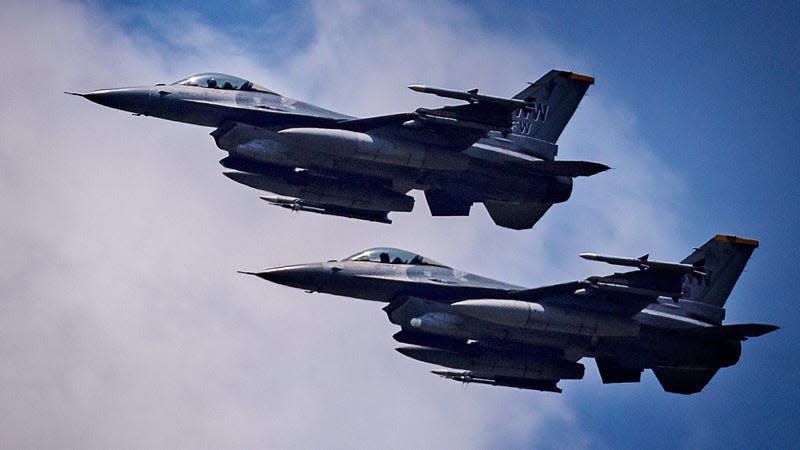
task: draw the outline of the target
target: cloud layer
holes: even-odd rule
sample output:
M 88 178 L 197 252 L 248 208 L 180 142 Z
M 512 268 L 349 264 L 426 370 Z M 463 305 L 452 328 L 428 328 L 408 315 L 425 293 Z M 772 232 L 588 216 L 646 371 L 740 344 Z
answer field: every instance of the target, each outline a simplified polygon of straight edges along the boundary
M 563 434 L 563 446 L 589 446 L 592 438 L 582 430 L 565 396 L 460 385 L 438 380 L 425 371 L 430 368 L 393 352 L 393 328 L 377 304 L 297 292 L 236 274 L 236 270 L 336 258 L 376 244 L 408 248 L 470 271 L 525 285 L 553 283 L 599 271 L 574 257 L 582 251 L 638 254 L 651 249 L 668 260 L 689 244 L 676 235 L 675 205 L 682 200 L 681 183 L 637 136 L 635 120 L 624 105 L 602 94 L 602 79 L 590 92 L 560 142 L 562 158 L 597 160 L 616 167 L 612 172 L 577 181 L 572 201 L 555 207 L 532 232 L 497 229 L 479 205 L 469 218 L 430 218 L 420 197 L 412 214 L 395 214 L 392 227 L 289 212 L 263 205 L 256 192 L 222 178 L 216 161 L 222 157 L 203 128 L 131 116 L 64 95 L 60 91 L 164 82 L 207 69 L 236 73 L 295 97 L 352 114 L 365 115 L 407 110 L 432 101 L 403 88 L 416 82 L 509 95 L 553 66 L 591 72 L 591 64 L 571 57 L 544 36 L 528 35 L 523 43 L 485 30 L 469 11 L 444 2 L 426 7 L 425 14 L 407 15 L 405 4 L 318 3 L 313 12 L 314 35 L 307 46 L 281 61 L 280 70 L 238 49 L 239 38 L 191 18 L 167 23 L 157 15 L 144 16 L 164 40 L 125 32 L 99 8 L 55 1 L 43 8 L 19 1 L 7 6 L 0 21 L 3 42 L 14 42 L 0 71 L 11 87 L 0 121 L 4 142 L 0 156 L 0 208 L 5 212 L 0 231 L 0 291 L 3 299 L 0 317 L 0 434 L 8 447 L 325 447 L 482 447 L 542 444 L 551 429 Z

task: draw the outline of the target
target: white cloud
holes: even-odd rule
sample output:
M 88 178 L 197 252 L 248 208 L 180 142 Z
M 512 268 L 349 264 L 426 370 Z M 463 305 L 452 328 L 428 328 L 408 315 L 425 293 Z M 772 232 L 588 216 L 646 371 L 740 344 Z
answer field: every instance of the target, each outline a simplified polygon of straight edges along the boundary
M 65 95 L 61 91 L 169 81 L 178 67 L 233 72 L 311 102 L 360 115 L 406 110 L 433 101 L 403 88 L 414 82 L 462 88 L 478 86 L 490 93 L 509 95 L 551 67 L 579 65 L 544 37 L 533 35 L 523 45 L 483 29 L 469 11 L 444 2 L 426 6 L 425 14 L 408 14 L 408 4 L 318 3 L 315 16 L 316 34 L 309 47 L 289 58 L 285 72 L 274 71 L 256 56 L 234 51 L 236 38 L 190 19 L 149 17 L 167 42 L 126 34 L 91 7 L 54 2 L 44 7 L 18 2 L 6 6 L 0 22 L 5 50 L 1 77 L 12 85 L 0 122 L 4 142 L 0 156 L 0 207 L 5 213 L 0 230 L 0 293 L 0 433 L 9 447 L 487 447 L 497 440 L 518 444 L 537 443 L 543 426 L 569 430 L 564 445 L 589 443 L 562 396 L 457 384 L 434 379 L 426 366 L 396 354 L 390 335 L 396 331 L 376 304 L 302 293 L 236 274 L 235 270 L 333 258 L 377 244 L 410 248 L 471 271 L 527 285 L 557 282 L 605 269 L 575 261 L 579 251 L 639 252 L 654 246 L 669 251 L 676 242 L 674 204 L 681 197 L 680 182 L 638 139 L 634 122 L 619 103 L 602 95 L 602 82 L 593 89 L 560 142 L 562 158 L 583 158 L 612 163 L 614 172 L 576 181 L 573 200 L 555 207 L 531 233 L 496 228 L 480 206 L 470 218 L 430 218 L 420 196 L 414 213 L 394 215 L 395 225 L 386 226 L 304 214 L 298 216 L 264 205 L 254 192 L 219 176 L 219 152 L 203 128 L 129 116 Z M 170 46 L 181 46 L 180 54 L 165 53 Z

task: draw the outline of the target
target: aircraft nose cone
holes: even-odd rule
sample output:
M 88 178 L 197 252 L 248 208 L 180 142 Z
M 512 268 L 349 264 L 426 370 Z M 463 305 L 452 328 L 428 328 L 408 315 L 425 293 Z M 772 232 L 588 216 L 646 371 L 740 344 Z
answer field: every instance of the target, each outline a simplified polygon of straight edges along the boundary
M 257 276 L 268 281 L 279 284 L 304 289 L 318 291 L 322 286 L 327 273 L 321 264 L 315 263 L 313 264 L 308 264 L 278 267 L 269 269 L 255 274 Z
M 119 89 L 115 89 L 99 90 L 79 95 L 95 103 L 112 108 L 123 110 L 139 114 L 145 114 L 147 110 L 149 98 L 149 88 L 123 88 Z

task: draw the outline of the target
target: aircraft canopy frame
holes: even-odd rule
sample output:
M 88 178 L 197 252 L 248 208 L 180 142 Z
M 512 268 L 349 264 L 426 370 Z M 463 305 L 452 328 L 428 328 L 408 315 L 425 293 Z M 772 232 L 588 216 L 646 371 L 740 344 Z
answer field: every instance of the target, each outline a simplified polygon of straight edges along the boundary
M 203 73 L 190 76 L 172 83 L 172 85 L 180 85 L 225 90 L 250 91 L 258 91 L 278 95 L 277 93 L 260 85 L 254 83 L 245 79 L 230 75 L 221 73 Z
M 431 259 L 415 253 L 400 249 L 387 247 L 378 247 L 369 249 L 359 252 L 341 260 L 340 262 L 350 261 L 359 262 L 368 262 L 390 264 L 415 265 L 425 265 L 443 267 L 449 267 Z

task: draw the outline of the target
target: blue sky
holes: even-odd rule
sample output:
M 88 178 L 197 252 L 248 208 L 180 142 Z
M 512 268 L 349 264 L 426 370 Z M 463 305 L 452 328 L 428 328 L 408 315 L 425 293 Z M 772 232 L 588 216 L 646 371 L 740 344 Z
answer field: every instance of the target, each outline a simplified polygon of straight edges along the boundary
M 7 62 L 0 70 L 5 80 L 17 80 L 1 110 L 4 141 L 0 155 L 0 210 L 5 212 L 0 234 L 0 293 L 6 299 L 0 319 L 0 433 L 11 447 L 471 447 L 475 448 L 794 447 L 800 438 L 797 375 L 798 271 L 795 255 L 800 246 L 798 126 L 798 4 L 632 2 L 628 4 L 537 2 L 240 2 L 234 7 L 193 2 L 76 2 L 50 1 L 44 8 L 12 1 L 1 20 Z M 614 170 L 576 183 L 572 200 L 553 208 L 532 232 L 497 229 L 479 207 L 470 218 L 431 219 L 418 196 L 414 213 L 395 215 L 392 227 L 304 215 L 264 207 L 256 194 L 219 176 L 218 153 L 206 129 L 125 115 L 62 95 L 62 91 L 173 81 L 209 69 L 241 75 L 292 97 L 356 115 L 396 112 L 437 103 L 404 87 L 420 83 L 509 95 L 553 67 L 590 74 L 598 79 L 559 142 L 561 158 L 596 160 Z M 390 335 L 396 331 L 376 304 L 319 295 L 310 296 L 238 276 L 234 271 L 339 257 L 376 244 L 404 247 L 470 271 L 525 285 L 543 285 L 606 272 L 606 267 L 576 258 L 585 251 L 678 260 L 718 231 L 762 241 L 727 304 L 729 322 L 778 323 L 781 331 L 746 342 L 739 365 L 721 370 L 702 393 L 688 398 L 664 393 L 649 371 L 638 385 L 602 385 L 591 361 L 582 382 L 562 382 L 563 395 L 458 385 L 431 377 L 429 367 L 396 354 Z

